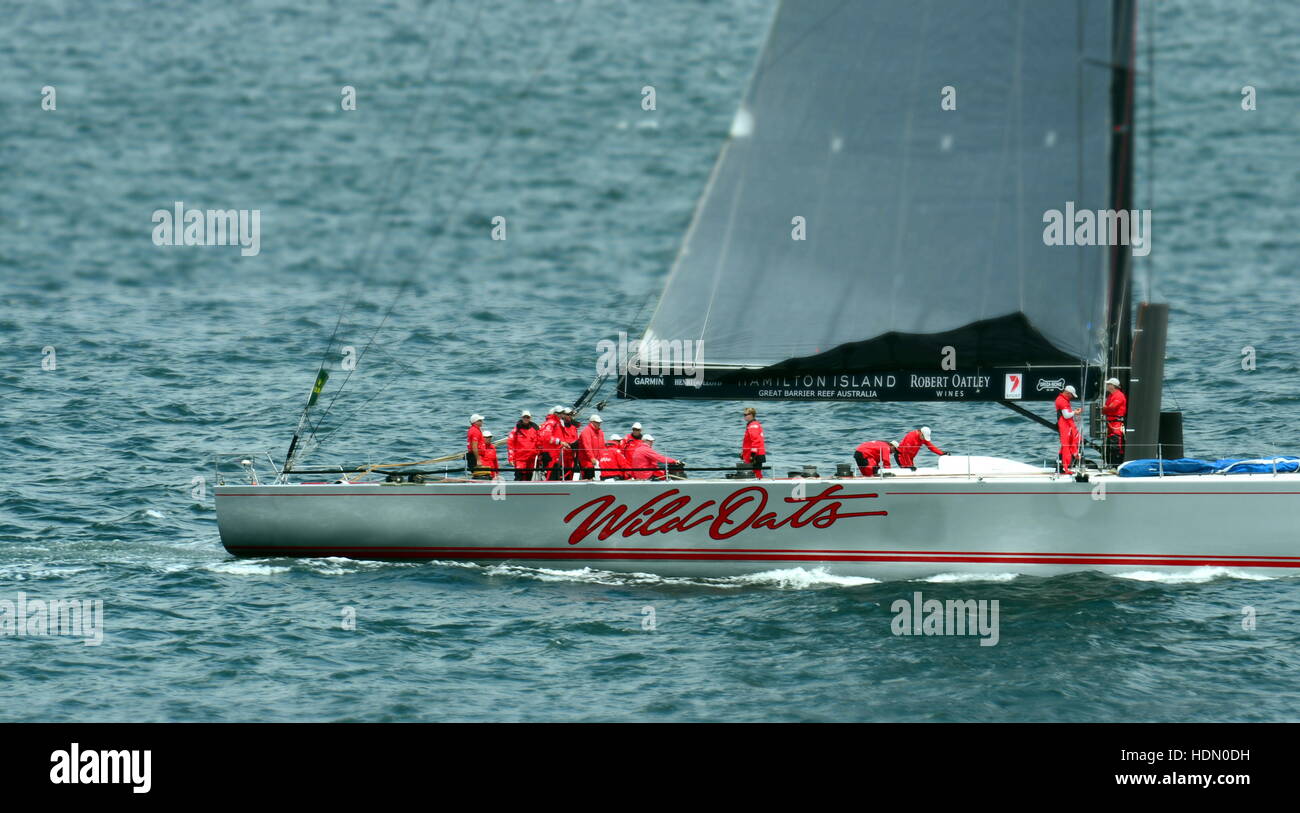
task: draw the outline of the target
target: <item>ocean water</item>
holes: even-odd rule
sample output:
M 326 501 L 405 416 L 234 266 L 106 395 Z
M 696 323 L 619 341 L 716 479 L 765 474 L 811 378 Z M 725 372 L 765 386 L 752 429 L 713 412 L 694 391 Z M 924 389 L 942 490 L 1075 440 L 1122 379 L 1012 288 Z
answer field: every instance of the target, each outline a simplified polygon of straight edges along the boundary
M 465 420 L 475 410 L 504 432 L 519 409 L 571 401 L 593 376 L 597 342 L 642 327 L 724 137 L 774 7 L 772 0 L 521 0 L 170 4 L 103 1 L 0 3 L 0 352 L 0 600 L 103 600 L 103 641 L 0 636 L 0 719 L 29 721 L 770 720 L 1294 720 L 1300 717 L 1300 599 L 1295 578 L 1255 579 L 1235 572 L 1088 574 L 878 583 L 796 568 L 739 579 L 679 579 L 452 563 L 388 564 L 338 560 L 234 560 L 220 548 L 211 496 L 213 455 L 235 452 L 282 457 L 326 341 L 346 305 L 339 338 L 359 346 L 385 324 L 326 424 L 338 430 L 313 460 L 324 464 L 419 459 L 459 449 Z M 1154 209 L 1153 253 L 1137 262 L 1138 288 L 1173 304 L 1166 401 L 1185 410 L 1187 449 L 1198 456 L 1300 452 L 1300 341 L 1294 328 L 1300 293 L 1299 7 L 1289 0 L 1160 0 L 1154 22 L 1143 16 L 1141 47 L 1155 41 L 1154 105 L 1145 76 L 1139 82 L 1138 205 Z M 1038 461 L 1055 454 L 1051 435 L 993 405 L 763 404 L 774 466 L 833 465 L 862 440 L 929 422 L 944 449 Z M 743 428 L 735 405 L 611 401 L 602 413 L 615 431 L 640 419 L 676 457 L 729 463 Z M 262 249 L 155 247 L 151 214 L 174 205 L 260 210 Z M 1000 601 L 1000 641 L 892 635 L 893 601 L 924 597 Z M 495 216 L 507 218 L 508 240 L 487 238 Z M 356 111 L 340 110 L 342 87 L 356 88 Z M 41 110 L 42 87 L 56 88 L 57 110 Z M 1243 86 L 1256 88 L 1257 110 L 1241 110 Z M 656 88 L 657 110 L 640 108 L 644 86 Z M 1249 346 L 1258 369 L 1240 367 Z

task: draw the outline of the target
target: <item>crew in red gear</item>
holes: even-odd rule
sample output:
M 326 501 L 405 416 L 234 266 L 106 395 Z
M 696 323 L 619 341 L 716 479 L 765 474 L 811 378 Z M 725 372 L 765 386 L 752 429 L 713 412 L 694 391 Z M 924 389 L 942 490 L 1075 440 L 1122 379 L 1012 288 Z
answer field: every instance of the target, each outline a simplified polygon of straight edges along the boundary
M 636 447 L 643 442 L 642 427 L 640 423 L 636 422 L 632 426 L 629 434 L 622 440 L 621 447 L 621 451 L 626 458 L 630 461 L 632 453 Z
M 923 445 L 937 455 L 947 454 L 931 442 L 931 431 L 929 426 L 922 426 L 907 433 L 897 445 L 899 467 L 908 467 L 915 469 L 915 458 Z
M 492 432 L 484 430 L 482 434 L 483 442 L 479 448 L 478 457 L 478 468 L 488 470 L 491 479 L 497 479 L 499 475 L 499 467 L 497 450 L 492 442 Z
M 602 428 L 602 418 L 597 414 L 593 414 L 588 423 L 581 431 L 577 440 L 577 456 L 578 466 L 582 471 L 582 479 L 593 479 L 594 475 L 596 457 L 606 446 L 604 434 Z
M 604 480 L 613 479 L 625 479 L 629 474 L 626 470 L 630 465 L 621 451 L 620 436 L 614 435 L 608 439 L 606 447 L 598 452 L 595 459 L 599 469 L 600 479 Z
M 537 452 L 534 459 L 533 468 L 540 472 L 537 479 L 546 479 L 549 475 L 553 462 L 557 457 L 553 454 L 555 447 L 555 432 L 560 422 L 560 414 L 564 407 L 557 406 L 550 409 L 539 431 L 536 447 Z
M 890 458 L 891 454 L 897 459 L 900 455 L 899 444 L 889 441 L 868 441 L 858 446 L 853 455 L 863 476 L 870 477 L 874 476 L 880 468 L 891 468 Z
M 509 460 L 515 468 L 515 480 L 533 480 L 533 468 L 537 457 L 540 438 L 540 428 L 532 419 L 530 411 L 524 410 L 519 421 L 508 437 L 507 443 L 510 454 Z
M 1066 386 L 1057 397 L 1055 401 L 1055 410 L 1060 443 L 1059 458 L 1063 474 L 1073 474 L 1072 467 L 1079 456 L 1081 437 L 1075 418 L 1075 412 L 1072 407 L 1071 400 L 1078 395 L 1073 386 Z
M 1102 411 L 1107 423 L 1106 456 L 1108 463 L 1117 464 L 1123 460 L 1125 443 L 1125 420 L 1127 412 L 1127 398 L 1120 388 L 1120 381 L 1116 378 L 1111 378 L 1106 381 L 1107 398 Z
M 471 474 L 477 466 L 478 453 L 483 441 L 482 426 L 484 417 L 476 413 L 471 416 L 467 436 L 466 459 L 467 469 Z
M 756 420 L 756 410 L 752 407 L 746 407 L 743 414 L 746 421 L 746 427 L 742 442 L 741 459 L 752 466 L 756 479 L 762 479 L 762 467 L 765 463 L 765 443 L 762 425 Z
M 630 474 L 633 479 L 666 479 L 665 467 L 678 466 L 681 462 L 661 454 L 653 449 L 654 437 L 646 434 L 635 447 L 629 461 L 631 470 Z
M 549 446 L 552 464 L 548 480 L 566 480 L 574 470 L 576 459 L 575 448 L 578 442 L 579 429 L 573 418 L 573 409 L 561 407 L 557 410 L 558 420 L 552 427 L 548 439 L 547 427 L 542 427 L 543 444 Z

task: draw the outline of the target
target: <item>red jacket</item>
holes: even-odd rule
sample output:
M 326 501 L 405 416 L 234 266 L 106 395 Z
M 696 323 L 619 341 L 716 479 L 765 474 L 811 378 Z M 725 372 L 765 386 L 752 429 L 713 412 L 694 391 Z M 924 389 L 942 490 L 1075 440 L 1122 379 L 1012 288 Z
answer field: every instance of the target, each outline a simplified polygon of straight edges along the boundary
M 647 469 L 654 467 L 657 471 L 630 471 L 630 478 L 639 480 L 650 479 L 664 479 L 666 475 L 663 469 L 665 464 L 671 464 L 677 461 L 659 453 L 643 442 L 638 442 L 629 458 L 630 467 L 634 469 Z
M 562 443 L 575 443 L 577 438 L 576 426 L 572 428 L 572 437 L 570 437 L 570 426 L 566 425 L 560 418 L 551 415 L 541 429 L 539 435 L 539 450 L 554 453 Z
M 900 466 L 911 467 L 915 465 L 914 460 L 923 444 L 938 456 L 945 453 L 926 439 L 918 429 L 907 433 L 900 442 L 898 453 Z
M 595 459 L 599 466 L 602 479 L 628 476 L 624 469 L 629 468 L 629 463 L 616 444 L 610 443 L 596 454 Z
M 467 433 L 467 452 L 472 453 L 477 455 L 480 447 L 483 443 L 483 436 L 479 427 L 471 424 Z
M 1117 389 L 1108 396 L 1102 411 L 1108 423 L 1108 434 L 1123 436 L 1123 422 L 1127 412 L 1127 400 L 1125 394 Z
M 879 466 L 886 468 L 892 468 L 890 458 L 893 450 L 888 442 L 880 441 L 867 441 L 857 447 L 856 451 L 861 454 L 868 460 L 868 464 L 874 467 Z
M 748 422 L 743 439 L 741 456 L 746 463 L 751 462 L 752 455 L 766 455 L 762 425 L 755 419 Z
M 480 449 L 478 456 L 478 462 L 480 466 L 489 469 L 495 477 L 499 472 L 499 466 L 496 448 L 490 443 L 485 443 Z
M 520 459 L 531 457 L 537 450 L 540 438 L 540 429 L 536 424 L 530 421 L 526 423 L 520 420 L 512 431 L 513 439 L 513 452 Z
M 598 424 L 589 422 L 582 430 L 578 438 L 578 463 L 581 468 L 592 468 L 597 455 L 606 447 L 603 431 Z
M 1073 411 L 1070 397 L 1067 393 L 1063 392 L 1056 397 L 1054 405 L 1058 429 L 1065 429 L 1067 425 L 1073 425 L 1074 421 L 1074 414 L 1067 418 L 1064 414 L 1065 410 Z
M 620 450 L 627 459 L 630 460 L 633 452 L 637 446 L 642 444 L 643 442 L 640 438 L 636 438 L 629 434 L 621 440 Z

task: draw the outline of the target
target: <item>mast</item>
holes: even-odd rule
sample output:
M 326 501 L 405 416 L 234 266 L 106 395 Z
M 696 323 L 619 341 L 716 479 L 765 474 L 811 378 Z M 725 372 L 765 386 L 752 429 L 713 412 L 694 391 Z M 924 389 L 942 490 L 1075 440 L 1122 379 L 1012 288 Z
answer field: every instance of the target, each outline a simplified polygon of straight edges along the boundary
M 1136 24 L 1136 0 L 1113 0 L 1111 111 L 1112 121 L 1110 186 L 1112 194 L 1112 210 L 1129 210 L 1132 205 L 1134 152 L 1134 115 Z M 1107 365 L 1112 375 L 1120 379 L 1124 392 L 1129 390 L 1132 343 L 1132 250 L 1126 243 L 1110 247 L 1108 285 L 1107 320 Z

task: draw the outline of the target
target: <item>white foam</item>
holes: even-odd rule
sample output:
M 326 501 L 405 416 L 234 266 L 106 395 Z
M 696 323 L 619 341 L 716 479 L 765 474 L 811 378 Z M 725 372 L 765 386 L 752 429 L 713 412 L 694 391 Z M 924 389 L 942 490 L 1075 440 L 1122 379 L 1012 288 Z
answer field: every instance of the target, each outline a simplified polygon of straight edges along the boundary
M 571 569 L 554 569 L 502 564 L 490 565 L 452 561 L 439 561 L 432 564 L 478 569 L 491 576 L 504 576 L 533 579 L 544 582 L 571 582 L 612 586 L 645 585 L 682 585 L 729 589 L 757 586 L 773 586 L 784 589 L 804 589 L 825 586 L 849 587 L 880 583 L 875 579 L 833 575 L 823 568 L 806 569 L 800 568 L 783 569 L 730 577 L 671 577 L 643 572 L 616 572 L 591 568 Z
M 1111 574 L 1117 577 L 1141 581 L 1157 582 L 1169 584 L 1204 583 L 1221 578 L 1227 578 L 1262 581 L 1273 580 L 1273 577 L 1253 574 L 1230 568 L 1208 566 L 1195 568 L 1189 571 L 1181 572 L 1135 571 Z
M 1011 572 L 1004 573 L 943 573 L 915 580 L 934 583 L 998 582 L 1008 582 L 1018 578 L 1022 574 Z
M 211 572 L 229 575 L 270 575 L 287 572 L 291 569 L 286 566 L 277 566 L 250 561 L 237 561 L 233 562 L 220 562 L 207 565 L 205 569 Z
M 763 585 L 773 585 L 781 588 L 802 589 L 828 585 L 849 587 L 880 583 L 880 580 L 864 577 L 853 577 L 833 575 L 824 568 L 805 569 L 800 567 L 762 572 L 738 577 L 734 577 L 734 581 L 744 584 Z
M 418 567 L 421 563 L 411 562 L 401 562 L 366 560 L 358 560 L 341 557 L 323 557 L 298 560 L 301 565 L 312 572 L 321 575 L 346 575 L 359 572 L 400 567 Z
M 90 570 L 93 568 L 68 566 L 62 567 L 47 567 L 28 565 L 17 565 L 11 568 L 0 570 L 0 579 L 23 581 L 33 579 L 56 578 L 75 574 Z
M 164 513 L 151 509 L 147 509 L 145 512 L 146 515 L 151 517 L 160 519 L 165 517 Z

